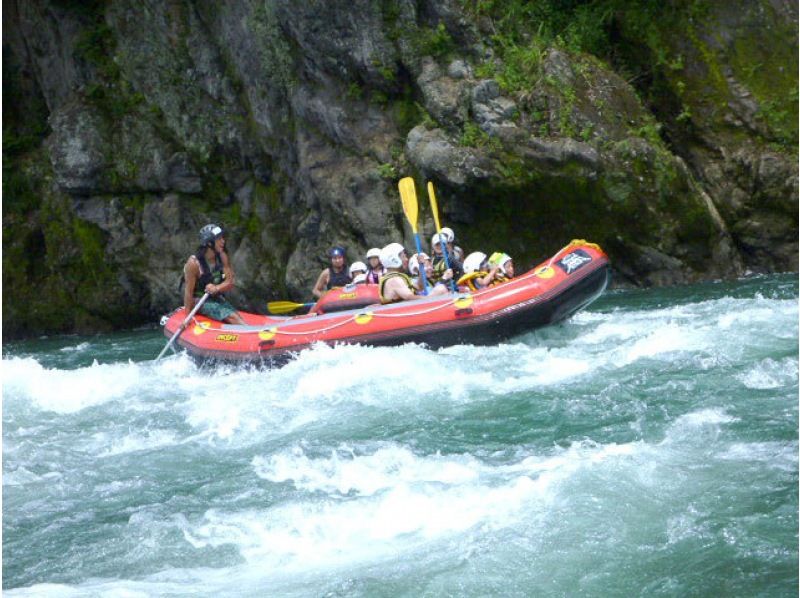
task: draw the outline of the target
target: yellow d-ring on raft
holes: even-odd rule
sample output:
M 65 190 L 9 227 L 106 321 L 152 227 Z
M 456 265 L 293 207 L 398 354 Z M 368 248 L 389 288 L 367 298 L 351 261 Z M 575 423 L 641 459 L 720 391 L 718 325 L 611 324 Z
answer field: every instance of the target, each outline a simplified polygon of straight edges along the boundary
M 356 315 L 354 319 L 356 323 L 361 325 L 369 323 L 373 317 L 373 313 L 368 311 L 367 312 L 363 312 Z
M 275 336 L 277 332 L 277 327 L 271 327 L 271 328 L 259 331 L 258 335 L 261 340 L 272 340 Z
M 202 334 L 210 328 L 210 323 L 205 321 L 196 324 L 193 328 L 193 334 L 198 335 Z
M 551 278 L 555 275 L 555 271 L 552 267 L 548 266 L 544 266 L 536 271 L 535 275 L 540 278 L 547 279 Z
M 461 295 L 454 300 L 454 305 L 461 309 L 469 307 L 473 303 L 473 299 L 472 295 Z

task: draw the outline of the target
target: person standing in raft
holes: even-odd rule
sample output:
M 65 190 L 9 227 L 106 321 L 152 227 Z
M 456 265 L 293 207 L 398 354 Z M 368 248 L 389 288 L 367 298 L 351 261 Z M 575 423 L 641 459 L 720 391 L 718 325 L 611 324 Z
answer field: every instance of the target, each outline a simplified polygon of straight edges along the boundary
M 380 260 L 388 272 L 380 277 L 379 288 L 379 294 L 382 304 L 418 299 L 426 295 L 416 295 L 416 288 L 411 278 L 406 273 L 408 266 L 409 259 L 403 246 L 398 243 L 392 243 L 381 249 Z M 445 294 L 449 292 L 444 286 L 438 285 L 431 290 L 428 296 Z
M 233 289 L 235 282 L 234 272 L 225 250 L 224 230 L 216 224 L 209 224 L 200 229 L 200 245 L 195 254 L 189 257 L 184 267 L 184 308 L 187 313 L 193 309 L 197 300 L 207 293 L 211 295 L 200 308 L 199 313 L 216 320 L 232 324 L 245 324 L 244 320 L 226 299 L 223 294 Z
M 329 290 L 336 287 L 343 287 L 351 282 L 351 278 L 345 263 L 345 249 L 339 246 L 334 246 L 328 253 L 330 260 L 330 266 L 322 270 L 313 288 L 312 293 L 315 298 L 319 299 Z

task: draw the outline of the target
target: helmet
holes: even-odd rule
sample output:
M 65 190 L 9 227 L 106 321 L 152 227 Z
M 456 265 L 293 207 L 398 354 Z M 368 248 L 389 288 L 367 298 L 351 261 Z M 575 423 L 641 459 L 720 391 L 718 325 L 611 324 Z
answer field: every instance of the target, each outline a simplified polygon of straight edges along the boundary
M 345 255 L 345 250 L 343 247 L 339 246 L 333 246 L 328 252 L 328 256 L 331 257 L 340 256 L 344 257 Z
M 431 243 L 432 247 L 435 247 L 443 243 L 449 243 L 448 237 L 443 233 L 437 233 L 432 236 Z
M 510 256 L 502 252 L 494 252 L 489 258 L 489 264 L 493 266 L 498 266 L 505 275 L 505 264 L 512 259 Z
M 224 235 L 224 232 L 222 228 L 215 224 L 211 223 L 202 227 L 199 232 L 200 243 L 204 247 L 215 242 L 220 237 Z
M 368 267 L 362 262 L 358 261 L 350 265 L 349 272 L 352 278 L 355 272 L 361 272 L 366 273 Z
M 455 238 L 455 236 L 453 230 L 448 227 L 443 227 L 439 232 L 447 237 L 447 242 L 450 243 L 454 242 Z
M 377 248 L 372 248 L 366 253 L 366 257 L 368 260 L 374 257 L 376 257 L 380 258 L 381 249 Z
M 402 268 L 402 259 L 399 257 L 401 252 L 405 251 L 404 247 L 398 243 L 391 243 L 383 248 L 380 253 L 380 260 L 384 267 L 389 268 Z
M 463 269 L 466 274 L 474 273 L 480 270 L 482 264 L 486 258 L 486 254 L 479 252 L 473 252 L 466 257 L 463 263 Z

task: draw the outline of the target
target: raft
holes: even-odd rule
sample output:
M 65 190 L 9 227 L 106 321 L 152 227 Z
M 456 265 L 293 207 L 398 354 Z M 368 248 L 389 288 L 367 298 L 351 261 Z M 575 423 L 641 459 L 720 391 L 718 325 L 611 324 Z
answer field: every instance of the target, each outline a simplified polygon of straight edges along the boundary
M 610 264 L 607 256 L 598 245 L 581 240 L 574 240 L 548 260 L 509 281 L 474 292 L 462 290 L 444 295 L 384 305 L 377 302 L 377 285 L 354 285 L 329 291 L 308 314 L 293 316 L 274 316 L 240 312 L 246 325 L 225 324 L 197 314 L 176 341 L 197 361 L 252 362 L 265 365 L 281 365 L 301 351 L 321 342 L 326 344 L 355 343 L 372 346 L 392 346 L 407 343 L 422 343 L 433 349 L 460 344 L 491 345 L 538 328 L 564 320 L 589 304 L 602 294 L 610 279 Z M 171 338 L 186 318 L 182 306 L 162 319 L 165 337 Z

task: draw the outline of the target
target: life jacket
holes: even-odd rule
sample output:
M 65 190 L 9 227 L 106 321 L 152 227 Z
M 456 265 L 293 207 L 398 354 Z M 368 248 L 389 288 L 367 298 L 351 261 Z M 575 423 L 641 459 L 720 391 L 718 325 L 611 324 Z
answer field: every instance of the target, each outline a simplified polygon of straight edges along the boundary
M 405 283 L 412 292 L 416 292 L 416 287 L 414 286 L 411 277 L 402 272 L 390 272 L 380 277 L 379 286 L 379 295 L 382 304 L 390 303 L 400 301 L 401 299 L 388 300 L 385 298 L 384 291 L 385 285 L 388 280 L 395 277 L 401 277 Z
M 447 268 L 447 263 L 445 260 L 444 255 L 435 255 L 432 262 L 433 270 L 432 283 L 441 280 Z M 457 280 L 464 274 L 462 265 L 451 252 L 448 256 L 450 267 L 453 271 L 453 279 Z
M 200 275 L 197 281 L 194 291 L 194 297 L 202 297 L 205 293 L 205 289 L 208 284 L 221 285 L 225 278 L 221 254 L 215 251 L 215 261 L 214 270 L 211 269 L 204 256 L 205 250 L 197 252 L 194 256 L 200 267 Z M 222 294 L 218 294 L 214 298 L 222 298 Z
M 327 288 L 329 290 L 336 287 L 343 287 L 350 283 L 351 279 L 347 270 L 347 268 L 343 268 L 341 272 L 335 272 L 332 267 L 329 266 L 329 278 Z
M 457 285 L 461 286 L 464 285 L 468 287 L 470 291 L 474 292 L 487 287 L 479 287 L 477 284 L 477 279 L 486 276 L 489 272 L 481 271 L 465 274 L 458 279 Z M 489 283 L 489 287 L 498 285 L 510 280 L 499 272 L 497 272 L 494 279 Z

